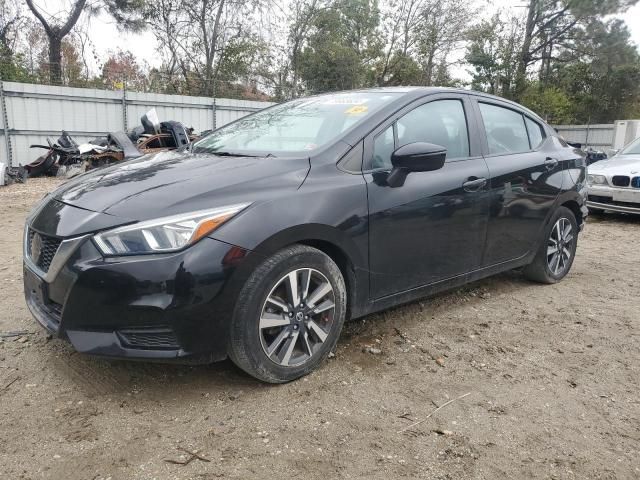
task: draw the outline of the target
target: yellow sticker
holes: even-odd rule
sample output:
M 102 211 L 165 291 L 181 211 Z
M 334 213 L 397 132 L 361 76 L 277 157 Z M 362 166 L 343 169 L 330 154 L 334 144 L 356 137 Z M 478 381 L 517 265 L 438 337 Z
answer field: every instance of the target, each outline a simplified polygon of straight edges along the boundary
M 357 115 L 365 113 L 368 111 L 368 107 L 365 105 L 356 105 L 347 109 L 344 113 L 348 115 Z

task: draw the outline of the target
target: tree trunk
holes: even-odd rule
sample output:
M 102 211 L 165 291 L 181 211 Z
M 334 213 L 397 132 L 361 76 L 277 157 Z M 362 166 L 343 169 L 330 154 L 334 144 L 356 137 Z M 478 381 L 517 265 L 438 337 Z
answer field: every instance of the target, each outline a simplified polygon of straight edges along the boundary
M 530 51 L 533 39 L 533 33 L 535 26 L 536 11 L 538 7 L 538 0 L 530 0 L 529 4 L 526 24 L 523 42 L 518 60 L 516 72 L 516 81 L 515 96 L 516 101 L 519 101 L 526 88 L 526 74 L 531 58 Z
M 62 40 L 56 35 L 48 35 L 49 43 L 49 80 L 51 85 L 62 85 L 62 71 L 61 67 L 62 59 L 61 46 Z

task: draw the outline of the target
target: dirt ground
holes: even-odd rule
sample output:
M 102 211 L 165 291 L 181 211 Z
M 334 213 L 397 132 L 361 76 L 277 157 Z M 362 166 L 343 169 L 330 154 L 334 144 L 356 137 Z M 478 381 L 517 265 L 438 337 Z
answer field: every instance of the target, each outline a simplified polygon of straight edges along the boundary
M 104 361 L 77 354 L 62 341 L 49 339 L 28 313 L 22 294 L 21 237 L 25 216 L 35 201 L 58 184 L 53 179 L 34 180 L 0 189 L 0 283 L 0 334 L 25 329 L 30 333 L 0 340 L 0 479 L 131 479 L 298 478 L 327 480 L 335 478 L 516 479 L 640 479 L 640 219 L 613 214 L 591 219 L 580 239 L 574 270 L 556 286 L 536 286 L 513 271 L 439 296 L 347 324 L 334 357 L 317 372 L 290 385 L 270 386 L 256 382 L 228 362 L 199 367 Z M 398 433 L 421 419 L 421 424 Z

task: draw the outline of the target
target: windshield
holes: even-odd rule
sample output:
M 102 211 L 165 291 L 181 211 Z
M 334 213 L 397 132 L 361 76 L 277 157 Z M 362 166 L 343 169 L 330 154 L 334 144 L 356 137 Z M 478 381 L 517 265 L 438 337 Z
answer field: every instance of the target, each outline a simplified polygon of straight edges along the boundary
M 640 154 L 640 138 L 638 138 L 632 142 L 623 149 L 622 148 L 621 152 L 618 154 L 623 155 Z
M 398 97 L 399 93 L 375 92 L 346 92 L 299 99 L 269 108 L 246 117 L 232 124 L 221 128 L 194 144 L 194 151 L 205 151 L 223 153 L 270 153 L 274 154 L 309 151 L 326 145 L 348 129 L 368 118 L 374 112 Z

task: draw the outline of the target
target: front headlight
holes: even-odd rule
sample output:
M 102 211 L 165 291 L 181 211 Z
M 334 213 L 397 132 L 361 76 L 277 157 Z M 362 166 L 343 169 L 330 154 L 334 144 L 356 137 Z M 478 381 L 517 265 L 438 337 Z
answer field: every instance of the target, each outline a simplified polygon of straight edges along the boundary
M 95 243 L 104 256 L 123 255 L 130 255 L 171 252 L 180 250 L 196 242 L 216 229 L 251 204 L 244 203 L 207 210 L 198 211 L 180 215 L 165 217 L 121 227 L 98 234 L 93 237 Z
M 601 175 L 594 175 L 591 174 L 587 175 L 587 180 L 588 184 L 603 185 L 607 183 L 606 178 L 605 176 Z

